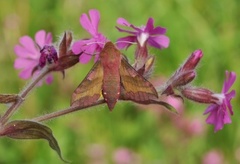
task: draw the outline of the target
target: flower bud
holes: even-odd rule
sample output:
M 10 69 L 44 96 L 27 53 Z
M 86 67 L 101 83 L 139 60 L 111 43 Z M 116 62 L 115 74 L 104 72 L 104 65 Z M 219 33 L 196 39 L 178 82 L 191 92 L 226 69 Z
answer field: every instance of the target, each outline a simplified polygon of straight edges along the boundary
M 154 56 L 149 56 L 147 60 L 146 60 L 144 65 L 140 68 L 135 68 L 140 75 L 145 76 L 143 77 L 147 79 L 151 76 L 153 69 L 153 67 L 155 59 Z M 134 65 L 134 67 L 136 67 L 139 65 Z
M 59 45 L 59 57 L 66 56 L 64 55 L 69 55 L 69 49 L 72 42 L 72 33 L 70 31 L 66 31 L 64 34 L 64 35 Z
M 201 50 L 195 50 L 190 56 L 184 64 L 181 69 L 181 71 L 186 71 L 195 69 L 195 68 L 200 60 L 202 58 L 203 54 Z
M 217 102 L 217 98 L 214 96 L 213 95 L 214 93 L 207 89 L 203 88 L 194 88 L 188 87 L 190 88 L 185 88 L 185 89 L 181 91 L 182 95 L 187 98 L 196 102 L 210 104 L 215 103 Z
M 79 62 L 79 57 L 82 53 L 78 55 L 67 55 L 60 58 L 59 59 L 57 64 L 52 66 L 51 69 L 53 71 L 64 71 L 64 70 L 69 68 L 73 66 Z
M 170 95 L 174 95 L 174 89 L 178 87 L 183 86 L 189 83 L 195 78 L 196 74 L 196 73 L 193 69 L 192 71 L 184 72 L 185 73 L 180 73 L 178 72 L 173 75 L 168 81 L 166 86 L 163 92 L 161 93 L 163 94 Z
M 190 71 L 182 73 L 175 78 L 177 79 L 174 79 L 171 85 L 174 87 L 183 86 L 189 83 L 195 78 L 196 74 L 196 72 L 194 71 Z

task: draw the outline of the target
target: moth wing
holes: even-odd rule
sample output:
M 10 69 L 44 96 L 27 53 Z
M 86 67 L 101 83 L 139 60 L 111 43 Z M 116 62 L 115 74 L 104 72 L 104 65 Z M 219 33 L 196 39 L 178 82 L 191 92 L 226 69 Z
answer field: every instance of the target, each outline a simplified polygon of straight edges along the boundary
M 121 63 L 120 69 L 121 85 L 122 85 L 121 92 L 121 96 L 120 98 L 124 100 L 131 100 L 139 103 L 143 103 L 155 98 L 155 99 L 158 98 L 158 94 L 156 90 L 153 85 L 136 71 L 126 60 L 127 59 L 122 58 Z
M 84 107 L 91 105 L 97 101 L 102 95 L 103 74 L 103 69 L 102 65 L 100 61 L 97 61 L 91 70 L 84 79 L 75 90 L 73 94 L 72 93 L 71 106 L 75 106 Z

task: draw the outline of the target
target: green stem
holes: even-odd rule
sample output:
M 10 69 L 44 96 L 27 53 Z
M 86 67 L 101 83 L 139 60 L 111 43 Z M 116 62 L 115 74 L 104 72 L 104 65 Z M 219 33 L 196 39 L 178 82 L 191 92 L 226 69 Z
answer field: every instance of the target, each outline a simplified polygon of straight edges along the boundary
M 104 100 L 100 100 L 95 103 L 87 106 L 75 106 L 71 107 L 61 110 L 51 113 L 41 116 L 37 117 L 32 119 L 32 121 L 41 122 L 45 121 L 61 116 L 71 113 L 76 111 L 85 109 L 91 107 L 99 105 L 104 103 L 105 102 Z
M 17 111 L 20 106 L 24 101 L 25 98 L 28 94 L 34 87 L 44 76 L 50 72 L 49 68 L 47 67 L 46 67 L 42 69 L 40 73 L 36 76 L 32 78 L 32 79 L 27 85 L 19 94 L 19 96 L 20 98 L 10 106 L 4 114 L 0 119 L 0 126 L 5 124 L 13 114 Z

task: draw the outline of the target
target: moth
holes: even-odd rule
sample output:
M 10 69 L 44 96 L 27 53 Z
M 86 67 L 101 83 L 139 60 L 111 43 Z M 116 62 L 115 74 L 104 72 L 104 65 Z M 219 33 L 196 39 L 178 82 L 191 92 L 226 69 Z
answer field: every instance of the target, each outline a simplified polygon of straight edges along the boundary
M 118 49 L 114 45 L 112 42 L 107 42 L 104 47 L 100 54 L 99 59 L 84 79 L 75 90 L 73 94 L 72 93 L 71 106 L 86 107 L 92 105 L 103 98 L 111 112 L 118 100 L 128 100 L 133 101 L 137 103 L 144 104 L 158 104 L 163 105 L 168 108 L 171 108 L 171 106 L 165 102 L 157 100 L 159 95 L 153 85 L 135 70 L 128 62 Z

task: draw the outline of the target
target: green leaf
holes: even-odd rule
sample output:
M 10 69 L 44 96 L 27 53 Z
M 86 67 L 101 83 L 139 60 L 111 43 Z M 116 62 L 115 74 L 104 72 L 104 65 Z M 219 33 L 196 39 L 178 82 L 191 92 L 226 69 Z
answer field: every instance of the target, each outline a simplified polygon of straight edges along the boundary
M 65 162 L 67 162 L 62 157 L 60 148 L 57 141 L 53 135 L 52 132 L 52 130 L 48 127 L 44 125 L 37 122 L 30 121 L 24 120 L 18 120 L 7 123 L 4 127 L 0 132 L 0 136 L 6 136 L 15 139 L 45 139 L 48 141 L 51 148 L 56 151 L 60 158 Z

